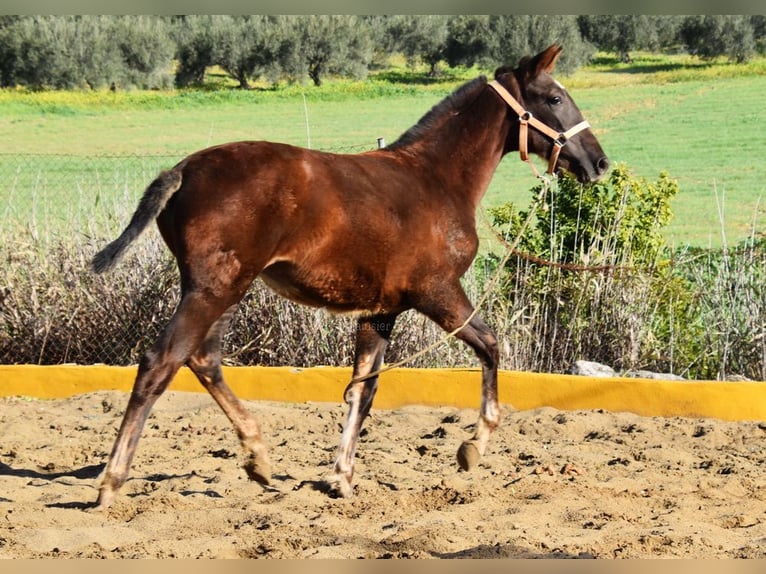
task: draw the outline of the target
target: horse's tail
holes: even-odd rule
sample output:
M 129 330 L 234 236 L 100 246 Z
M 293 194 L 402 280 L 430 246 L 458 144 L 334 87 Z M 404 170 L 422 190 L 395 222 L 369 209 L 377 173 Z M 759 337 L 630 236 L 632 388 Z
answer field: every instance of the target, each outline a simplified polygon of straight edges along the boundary
M 130 222 L 118 238 L 111 242 L 94 256 L 92 262 L 92 269 L 97 273 L 102 273 L 112 268 L 119 262 L 128 246 L 141 235 L 146 228 L 159 214 L 164 208 L 167 202 L 181 186 L 182 180 L 181 169 L 175 168 L 160 173 L 157 177 L 146 189 Z

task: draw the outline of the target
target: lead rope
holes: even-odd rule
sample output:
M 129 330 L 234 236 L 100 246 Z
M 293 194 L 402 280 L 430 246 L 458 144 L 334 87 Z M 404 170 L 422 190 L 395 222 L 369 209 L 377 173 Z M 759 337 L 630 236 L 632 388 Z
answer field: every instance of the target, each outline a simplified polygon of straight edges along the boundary
M 460 326 L 445 334 L 438 340 L 427 347 L 397 362 L 387 365 L 365 375 L 357 377 L 353 377 L 349 384 L 361 382 L 379 375 L 390 370 L 400 367 L 426 354 L 440 346 L 456 335 L 470 323 L 477 314 L 480 308 L 499 281 L 506 264 L 514 254 L 517 246 L 523 235 L 529 225 L 538 206 L 545 198 L 552 185 L 556 181 L 555 177 L 548 178 L 538 174 L 537 176 L 542 182 L 542 186 L 517 234 L 512 243 L 508 245 L 505 253 L 498 265 L 491 279 L 487 285 L 482 295 L 475 305 L 473 310 Z

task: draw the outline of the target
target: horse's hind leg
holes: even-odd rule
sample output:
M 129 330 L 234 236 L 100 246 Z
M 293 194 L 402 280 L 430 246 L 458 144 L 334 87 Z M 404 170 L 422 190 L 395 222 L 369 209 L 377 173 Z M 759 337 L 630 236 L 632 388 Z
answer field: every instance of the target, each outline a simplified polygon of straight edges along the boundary
M 197 351 L 191 356 L 187 364 L 224 412 L 234 426 L 241 443 L 247 454 L 244 468 L 251 479 L 263 484 L 269 484 L 271 475 L 271 467 L 266 446 L 263 441 L 259 426 L 254 417 L 249 413 L 224 381 L 221 366 L 221 338 L 231 319 L 236 306 L 232 306 L 224 314 L 210 329 L 204 341 Z
M 395 315 L 362 318 L 358 320 L 353 376 L 344 393 L 344 398 L 349 407 L 347 418 L 342 434 L 332 476 L 328 480 L 330 487 L 344 497 L 350 497 L 352 493 L 351 483 L 354 470 L 354 460 L 357 448 L 359 435 L 364 421 L 370 411 L 377 388 L 378 378 L 377 374 L 360 381 L 364 377 L 378 370 L 382 363 L 385 350 L 388 344 L 395 320 Z
M 156 342 L 142 357 L 127 408 L 103 477 L 98 496 L 97 509 L 103 509 L 109 506 L 128 475 L 132 459 L 144 425 L 153 405 L 165 390 L 178 370 L 201 344 L 212 324 L 217 320 L 228 305 L 199 292 L 187 292 L 183 297 L 170 321 Z

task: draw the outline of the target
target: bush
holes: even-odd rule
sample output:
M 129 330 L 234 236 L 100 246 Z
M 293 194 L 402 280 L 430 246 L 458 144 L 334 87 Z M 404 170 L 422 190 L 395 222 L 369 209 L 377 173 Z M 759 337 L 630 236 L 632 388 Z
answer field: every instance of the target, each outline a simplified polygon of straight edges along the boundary
M 568 175 L 561 177 L 538 205 L 542 186 L 534 187 L 532 204 L 525 210 L 517 210 L 511 203 L 488 211 L 492 224 L 506 245 L 518 236 L 518 247 L 503 269 L 502 293 L 487 314 L 515 319 L 502 328 L 510 332 L 506 349 L 515 367 L 523 370 L 564 371 L 577 359 L 601 361 L 623 370 L 642 368 L 663 370 L 677 368 L 660 350 L 677 329 L 679 300 L 691 297 L 686 284 L 679 281 L 669 290 L 668 264 L 662 230 L 671 218 L 670 201 L 678 191 L 678 184 L 663 172 L 655 182 L 635 177 L 626 165 L 617 165 L 605 182 L 584 186 Z M 500 254 L 492 253 L 482 259 L 485 274 L 494 273 L 501 260 Z
M 587 265 L 645 265 L 654 262 L 665 247 L 662 230 L 670 221 L 672 216 L 670 202 L 678 191 L 678 183 L 663 171 L 655 182 L 635 177 L 626 164 L 618 164 L 606 180 L 590 185 L 581 185 L 573 176 L 565 175 L 559 178 L 539 204 L 538 200 L 543 190 L 541 184 L 532 189 L 532 202 L 527 210 L 517 210 L 512 203 L 489 209 L 488 213 L 497 232 L 508 238 L 516 238 L 522 225 L 532 212 L 531 226 L 520 237 L 518 249 L 558 263 L 579 263 Z
M 624 371 L 642 369 L 679 374 L 689 378 L 722 379 L 737 375 L 760 380 L 766 379 L 766 237 L 755 237 L 731 250 L 682 249 L 671 253 L 663 241 L 662 229 L 671 219 L 670 201 L 678 191 L 677 183 L 663 172 L 655 182 L 635 177 L 625 165 L 618 165 L 605 182 L 583 187 L 570 177 L 562 177 L 546 202 L 536 206 L 541 187 L 533 188 L 533 202 L 527 210 L 517 210 L 511 203 L 488 211 L 493 225 L 506 246 L 518 236 L 518 247 L 501 270 L 501 287 L 486 304 L 485 315 L 494 318 L 503 344 L 505 365 L 520 370 L 563 372 L 578 358 L 599 361 Z M 492 253 L 480 259 L 477 269 L 483 279 L 496 272 L 502 255 Z M 532 224 L 522 230 L 528 217 Z

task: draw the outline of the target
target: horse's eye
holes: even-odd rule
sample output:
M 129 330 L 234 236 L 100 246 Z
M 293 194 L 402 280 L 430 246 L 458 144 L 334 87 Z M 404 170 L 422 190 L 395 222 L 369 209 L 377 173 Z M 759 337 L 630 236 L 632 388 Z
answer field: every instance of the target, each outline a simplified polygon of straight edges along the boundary
M 560 105 L 562 102 L 562 98 L 559 96 L 553 96 L 548 99 L 548 103 L 551 105 Z

